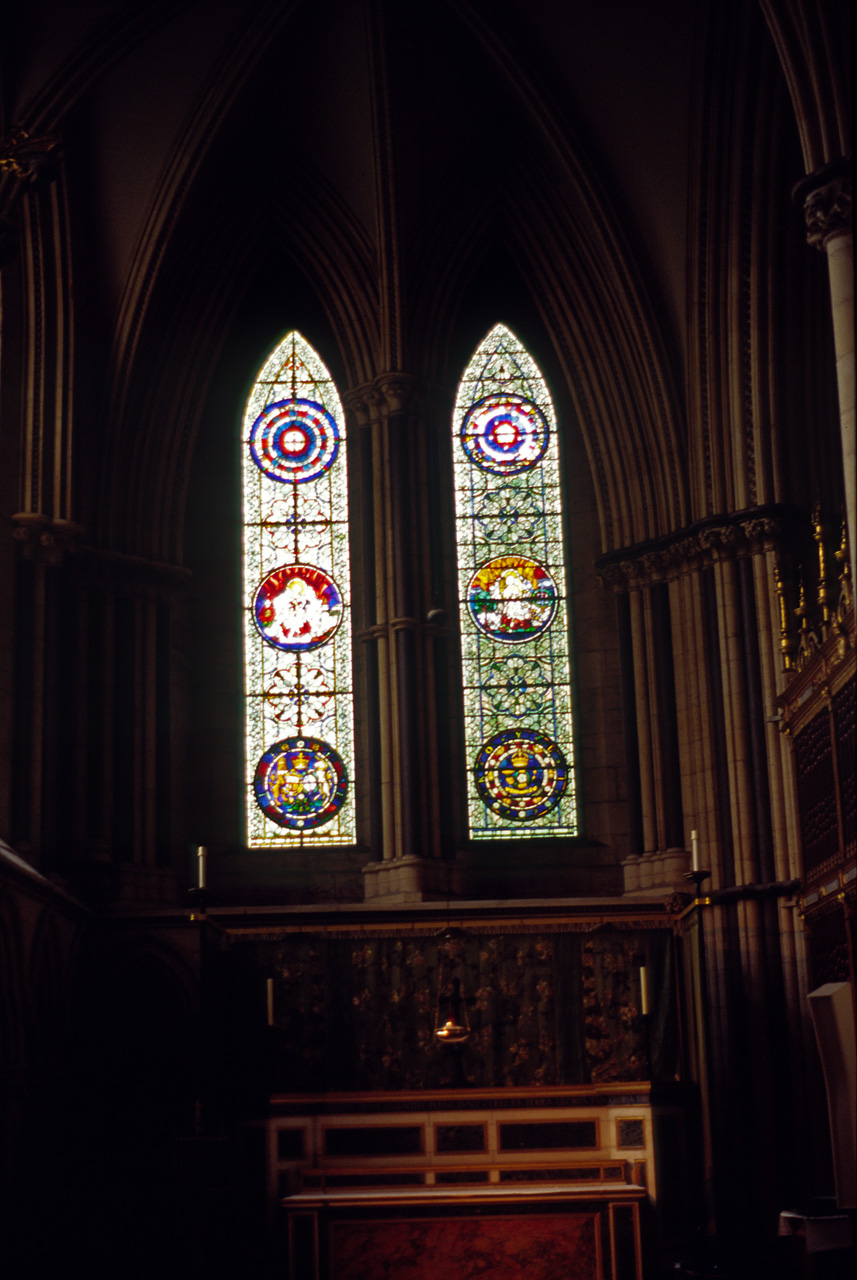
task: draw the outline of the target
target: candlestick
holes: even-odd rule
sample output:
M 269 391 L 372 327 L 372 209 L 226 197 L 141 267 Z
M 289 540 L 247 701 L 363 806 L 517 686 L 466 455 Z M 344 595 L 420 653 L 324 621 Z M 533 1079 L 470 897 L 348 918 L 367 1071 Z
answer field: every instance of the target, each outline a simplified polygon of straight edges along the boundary
M 698 872 L 700 868 L 699 865 L 699 851 L 698 832 L 694 829 L 691 833 L 692 872 Z
M 266 986 L 267 992 L 267 1024 L 270 1028 L 274 1026 L 274 984 L 272 978 L 268 978 Z
M 647 982 L 647 971 L 646 966 L 641 966 L 639 971 L 640 977 L 641 1003 L 641 1012 L 644 1017 L 649 1015 L 648 987 Z
M 197 847 L 198 871 L 198 887 L 205 890 L 206 884 L 206 869 L 207 847 L 203 846 Z

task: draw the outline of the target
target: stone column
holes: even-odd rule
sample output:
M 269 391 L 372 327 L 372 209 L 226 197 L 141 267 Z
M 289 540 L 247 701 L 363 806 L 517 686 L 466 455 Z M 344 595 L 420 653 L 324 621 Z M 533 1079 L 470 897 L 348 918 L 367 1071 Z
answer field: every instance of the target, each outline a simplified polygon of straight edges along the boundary
M 370 447 L 366 451 L 372 479 L 364 498 L 372 505 L 365 524 L 365 564 L 373 585 L 364 594 L 365 625 L 359 636 L 368 647 L 370 716 L 378 752 L 377 772 L 370 785 L 376 816 L 371 837 L 375 859 L 364 868 L 365 897 L 405 902 L 444 898 L 457 891 L 452 865 L 440 858 L 436 715 L 434 691 L 434 649 L 440 625 L 431 607 L 428 562 L 428 538 L 423 491 L 428 470 L 423 391 L 414 378 L 389 372 L 346 398 L 360 428 L 370 433 Z
M 853 582 L 857 580 L 857 452 L 855 446 L 854 265 L 853 260 L 852 187 L 850 170 L 844 160 L 807 175 L 794 189 L 795 198 L 802 202 L 806 218 L 808 244 L 826 253 L 831 299 L 846 502 L 846 514 Z
M 634 848 L 623 866 L 625 893 L 648 892 L 666 894 L 686 889 L 683 873 L 690 868 L 688 852 L 676 842 L 680 839 L 682 785 L 679 747 L 681 736 L 676 723 L 672 630 L 665 595 L 655 596 L 666 591 L 659 557 L 646 554 L 601 567 L 603 580 L 628 593 L 628 679 L 622 695 L 632 698 L 633 706 L 626 707 L 626 733 L 632 724 L 636 743 L 636 757 L 628 762 L 636 777 L 629 778 L 629 794 L 638 786 L 643 848 Z

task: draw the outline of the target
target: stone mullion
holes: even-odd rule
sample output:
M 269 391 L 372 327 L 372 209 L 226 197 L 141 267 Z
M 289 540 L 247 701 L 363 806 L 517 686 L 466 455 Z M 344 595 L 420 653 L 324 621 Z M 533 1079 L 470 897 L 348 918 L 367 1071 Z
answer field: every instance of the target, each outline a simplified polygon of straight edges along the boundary
M 705 674 L 698 669 L 704 653 L 704 640 L 694 599 L 694 575 L 683 575 L 670 582 L 673 651 L 675 656 L 678 725 L 683 797 L 685 801 L 685 840 L 690 848 L 690 830 L 705 831 L 703 818 L 708 808 L 705 798 L 705 776 L 708 763 L 705 758 L 707 741 L 703 731 L 701 682 Z
M 738 884 L 756 884 L 759 877 L 754 845 L 755 838 L 746 681 L 741 649 L 744 624 L 736 561 L 726 558 L 715 566 L 720 605 L 720 639 L 732 830 L 735 854 L 735 879 Z M 741 898 L 734 907 L 735 936 L 729 928 L 729 907 L 720 908 L 720 944 L 724 949 L 722 973 L 723 1016 L 733 1021 L 736 995 L 746 1013 L 746 1040 L 735 1048 L 742 1056 L 738 1065 L 752 1081 L 765 1082 L 763 1091 L 753 1085 L 752 1123 L 759 1135 L 770 1135 L 774 1122 L 767 1083 L 771 1067 L 766 1045 L 770 1042 L 769 999 L 766 978 L 766 963 L 760 905 L 756 900 Z M 741 996 L 735 990 L 736 973 L 729 967 L 737 961 L 740 966 Z M 738 942 L 738 955 L 728 955 L 730 940 Z M 734 1038 L 739 1028 L 734 1025 L 723 1029 Z M 734 1084 L 726 1082 L 727 1091 L 733 1092 Z
M 157 862 L 157 755 L 158 751 L 157 714 L 157 602 L 153 592 L 147 591 L 140 602 L 141 620 L 141 649 L 139 665 L 142 684 L 140 707 L 141 734 L 143 749 L 140 774 L 141 792 L 140 804 L 141 814 L 140 860 L 147 865 L 155 866 Z
M 413 509 L 410 487 L 413 453 L 404 447 L 412 426 L 404 414 L 398 413 L 387 420 L 389 447 L 387 471 L 389 476 L 390 510 L 389 546 L 390 550 L 393 613 L 390 619 L 392 668 L 391 685 L 394 692 L 394 721 L 396 814 L 396 858 L 418 856 L 417 839 L 417 809 L 415 752 L 418 718 L 418 710 L 415 701 L 417 675 L 416 670 L 413 566 L 412 561 L 413 534 L 412 529 Z
M 655 606 L 652 591 L 650 586 L 644 593 L 645 654 L 645 671 L 648 682 L 648 702 L 649 706 L 652 773 L 653 777 L 652 788 L 655 824 L 655 851 L 660 853 L 666 851 L 669 842 L 667 836 L 667 809 L 664 792 L 668 781 L 665 776 L 666 769 L 665 753 L 662 738 L 663 731 L 661 698 L 658 680 L 659 663 L 657 651 L 658 641 L 655 636 L 655 624 L 653 614 Z
M 718 612 L 719 621 L 724 713 L 727 744 L 727 764 L 729 783 L 729 803 L 736 864 L 735 873 L 737 883 L 756 883 L 753 855 L 753 813 L 751 769 L 747 720 L 747 706 L 741 645 L 741 630 L 743 625 L 735 561 L 720 560 L 714 568 L 720 605 Z
M 55 339 L 53 384 L 56 388 L 53 410 L 53 424 L 52 473 L 50 479 L 51 509 L 54 518 L 68 520 L 72 518 L 72 496 L 73 352 L 73 309 L 68 300 L 72 288 L 68 239 L 68 210 L 64 183 L 56 183 L 49 190 L 53 255 L 55 306 Z
M 438 638 L 430 622 L 432 587 L 431 557 L 433 552 L 427 502 L 419 500 L 420 476 L 426 477 L 432 474 L 427 454 L 429 448 L 426 415 L 422 414 L 421 420 L 415 424 L 415 469 L 414 486 L 415 542 L 414 570 L 415 574 L 415 610 L 418 622 L 416 636 L 420 685 L 420 725 L 418 765 L 422 808 L 421 819 L 425 857 L 439 858 L 441 848 L 440 821 L 440 806 L 443 801 L 439 789 L 438 765 L 437 694 L 435 680 L 436 649 Z
M 698 833 L 701 866 L 712 872 L 711 887 L 718 887 L 724 880 L 722 848 L 718 824 L 717 784 L 713 755 L 714 731 L 710 677 L 705 634 L 705 609 L 701 573 L 697 571 L 687 577 L 688 609 L 692 622 L 695 645 L 695 660 L 693 672 L 698 739 L 700 746 L 697 787 L 698 805 L 695 816 L 695 827 Z
M 437 628 L 425 623 L 426 599 L 431 595 L 427 574 L 428 532 L 420 492 L 425 436 L 424 421 L 413 380 L 401 373 L 387 373 L 348 397 L 359 424 L 372 431 L 373 550 L 374 576 L 373 617 L 362 638 L 377 647 L 377 691 L 381 768 L 381 847 L 364 871 L 366 898 L 395 896 L 401 901 L 441 895 L 440 880 L 448 897 L 449 885 L 439 864 L 439 817 L 430 801 L 437 788 L 437 731 L 434 722 L 434 673 L 428 658 Z
M 396 473 L 398 477 L 396 514 L 396 640 L 399 657 L 399 702 L 401 722 L 402 786 L 401 802 L 405 812 L 407 837 L 403 856 L 436 857 L 440 849 L 436 804 L 431 803 L 432 779 L 436 780 L 433 684 L 433 667 L 428 658 L 434 640 L 424 632 L 428 586 L 426 579 L 429 546 L 425 504 L 419 501 L 420 476 L 426 474 L 424 418 L 415 410 L 396 418 L 397 444 Z
M 642 588 L 630 592 L 630 609 L 639 759 L 643 836 L 644 848 L 639 851 L 643 855 L 656 852 L 658 848 L 657 806 L 655 794 L 655 770 L 648 653 L 647 646 L 646 604 Z
M 430 447 L 427 428 L 427 417 L 424 413 L 417 436 L 420 471 L 416 474 L 415 511 L 417 515 L 415 569 L 419 586 L 416 607 L 421 625 L 417 633 L 418 647 L 418 669 L 421 673 L 422 711 L 421 753 L 419 763 L 424 808 L 422 817 L 427 856 L 438 859 L 441 854 L 441 804 L 445 802 L 440 793 L 436 671 L 438 648 L 445 640 L 432 620 L 432 533 L 428 502 L 419 501 L 419 475 L 429 476 L 433 474 L 428 453 Z
M 382 824 L 381 837 L 381 858 L 386 861 L 396 856 L 396 826 L 394 772 L 394 739 L 393 732 L 394 703 L 392 687 L 393 658 L 388 627 L 390 615 L 388 596 L 390 580 L 389 561 L 391 556 L 389 518 L 389 484 L 387 436 L 387 423 L 379 418 L 371 423 L 372 441 L 374 512 L 375 598 L 375 641 L 377 652 L 380 746 L 380 781 Z
M 25 389 L 21 489 L 21 511 L 29 515 L 40 513 L 42 508 L 41 478 L 41 399 L 44 389 L 36 374 L 41 362 L 44 334 L 44 303 L 42 275 L 39 264 L 43 246 L 36 212 L 24 219 L 23 287 L 26 310 L 26 342 L 24 380 Z
M 41 853 L 44 771 L 45 612 L 46 598 L 46 565 L 38 558 L 33 565 L 32 615 L 28 620 L 19 617 L 19 625 L 27 626 L 31 639 L 33 671 L 31 715 L 32 732 L 30 782 L 31 789 L 28 822 L 28 836 L 31 850 Z
M 135 640 L 131 675 L 132 697 L 130 704 L 132 753 L 132 777 L 130 793 L 132 819 L 131 828 L 131 861 L 135 864 L 144 863 L 144 823 L 143 782 L 145 771 L 147 744 L 145 734 L 146 685 L 145 614 L 145 602 L 136 591 L 130 596 L 129 607 L 132 614 Z
M 89 734 L 91 696 L 87 658 L 90 630 L 90 591 L 79 584 L 76 602 L 77 606 L 76 628 L 77 634 L 76 656 L 77 660 L 76 680 L 74 697 L 75 701 L 74 811 L 71 818 L 75 852 L 78 857 L 86 846 L 86 809 L 88 761 L 87 745 Z
M 116 717 L 115 706 L 116 672 L 115 658 L 116 650 L 116 592 L 110 587 L 104 590 L 103 640 L 104 646 L 102 729 L 103 753 L 102 798 L 94 852 L 98 858 L 108 859 L 113 839 L 115 811 L 115 727 Z

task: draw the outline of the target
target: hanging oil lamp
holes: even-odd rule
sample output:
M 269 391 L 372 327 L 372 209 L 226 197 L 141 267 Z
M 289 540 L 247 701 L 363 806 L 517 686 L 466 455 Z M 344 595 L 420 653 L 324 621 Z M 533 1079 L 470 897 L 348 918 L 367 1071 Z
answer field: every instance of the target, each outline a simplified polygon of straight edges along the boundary
M 468 1038 L 471 1030 L 465 1000 L 462 995 L 461 978 L 452 972 L 455 962 L 450 954 L 449 943 L 461 937 L 461 930 L 448 928 L 440 933 L 438 985 L 434 1035 L 441 1044 L 462 1045 Z

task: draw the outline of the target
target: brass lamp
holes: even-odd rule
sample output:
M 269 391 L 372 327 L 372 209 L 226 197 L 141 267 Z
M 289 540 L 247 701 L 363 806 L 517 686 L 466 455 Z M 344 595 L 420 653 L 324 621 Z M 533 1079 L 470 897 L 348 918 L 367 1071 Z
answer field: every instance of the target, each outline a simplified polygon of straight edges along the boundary
M 438 993 L 434 1035 L 441 1044 L 462 1045 L 469 1037 L 471 1031 L 465 1001 L 462 997 L 460 976 L 452 977 L 453 960 L 449 952 L 449 943 L 461 936 L 461 930 L 448 928 L 439 935 L 441 944 L 439 951 Z

